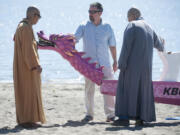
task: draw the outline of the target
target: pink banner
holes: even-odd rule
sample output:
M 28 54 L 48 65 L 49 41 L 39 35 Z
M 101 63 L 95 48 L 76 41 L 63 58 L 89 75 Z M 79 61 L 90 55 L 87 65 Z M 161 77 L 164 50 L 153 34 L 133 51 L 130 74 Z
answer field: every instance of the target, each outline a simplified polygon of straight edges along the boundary
M 154 91 L 155 102 L 160 103 L 171 104 L 176 105 L 180 105 L 180 82 L 173 82 L 157 81 L 153 81 L 153 85 Z M 116 94 L 117 84 L 117 80 L 103 80 L 102 84 L 100 88 L 101 93 L 104 94 L 115 96 Z

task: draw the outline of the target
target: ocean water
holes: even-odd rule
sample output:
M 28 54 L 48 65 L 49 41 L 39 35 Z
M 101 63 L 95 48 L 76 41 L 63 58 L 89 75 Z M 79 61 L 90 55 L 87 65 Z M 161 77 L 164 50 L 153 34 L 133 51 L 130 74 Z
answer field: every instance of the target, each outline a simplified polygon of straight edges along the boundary
M 80 24 L 87 21 L 89 19 L 88 14 L 89 4 L 96 1 L 88 0 L 0 0 L 0 82 L 12 82 L 13 78 L 12 68 L 13 66 L 13 57 L 14 49 L 13 36 L 15 32 L 17 25 L 21 19 L 25 17 L 27 7 L 32 5 L 36 6 L 40 9 L 42 18 L 39 21 L 37 25 L 33 26 L 35 36 L 37 37 L 36 33 L 42 29 L 47 35 L 52 34 L 61 34 L 74 33 L 79 25 Z M 166 51 L 180 52 L 180 1 L 178 0 L 111 0 L 99 0 L 102 4 L 104 8 L 102 18 L 104 22 L 108 22 L 114 30 L 117 42 L 117 56 L 119 56 L 121 50 L 123 34 L 125 28 L 128 23 L 126 18 L 128 9 L 133 6 L 138 7 L 141 11 L 144 18 L 155 30 L 158 34 L 162 36 L 166 41 Z M 69 63 L 65 60 L 57 53 L 53 51 L 43 50 L 39 50 L 40 62 L 43 68 L 42 76 L 42 80 L 45 82 L 51 81 L 52 82 L 83 82 L 83 76 L 73 69 Z M 153 63 L 153 80 L 158 80 L 163 67 L 162 63 L 158 55 L 156 50 L 154 50 Z M 77 50 L 82 51 L 82 41 L 76 45 Z M 117 79 L 119 72 L 115 72 L 115 79 Z

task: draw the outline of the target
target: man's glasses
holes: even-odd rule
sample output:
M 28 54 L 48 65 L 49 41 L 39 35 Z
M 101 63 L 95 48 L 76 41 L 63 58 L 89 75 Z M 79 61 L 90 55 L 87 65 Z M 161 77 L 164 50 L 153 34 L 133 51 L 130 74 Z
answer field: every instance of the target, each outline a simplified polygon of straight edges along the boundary
M 37 13 L 33 14 L 39 17 L 39 20 L 41 18 L 40 14 Z
M 89 10 L 89 12 L 88 10 L 89 14 L 94 14 L 98 12 L 102 12 L 98 10 Z

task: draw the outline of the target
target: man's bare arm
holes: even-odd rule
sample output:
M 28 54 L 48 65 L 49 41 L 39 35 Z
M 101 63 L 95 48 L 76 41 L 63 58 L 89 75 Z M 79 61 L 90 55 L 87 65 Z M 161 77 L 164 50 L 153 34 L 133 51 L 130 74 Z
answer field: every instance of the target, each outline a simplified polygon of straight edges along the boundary
M 116 47 L 114 46 L 110 46 L 110 49 L 113 60 L 113 69 L 115 73 L 117 70 L 117 64 L 116 51 Z

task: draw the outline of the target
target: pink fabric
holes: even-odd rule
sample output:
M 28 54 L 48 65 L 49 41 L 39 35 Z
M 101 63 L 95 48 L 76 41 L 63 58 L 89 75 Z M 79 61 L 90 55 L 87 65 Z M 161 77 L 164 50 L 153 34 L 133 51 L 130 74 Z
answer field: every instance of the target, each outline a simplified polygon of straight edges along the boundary
M 82 58 L 82 55 L 86 54 L 83 52 L 78 52 L 75 48 L 75 43 L 72 35 L 50 35 L 49 39 L 45 36 L 43 32 L 39 32 L 41 33 L 38 33 L 38 37 L 46 41 L 50 41 L 50 43 L 54 43 L 55 44 L 54 48 L 53 46 L 38 46 L 39 49 L 52 50 L 53 50 L 59 53 L 64 59 L 68 60 L 73 67 L 83 75 L 87 78 L 99 85 L 102 83 L 101 87 L 100 88 L 102 94 L 105 94 L 115 96 L 116 94 L 117 80 L 102 80 L 103 76 L 102 67 L 98 68 L 96 68 L 96 63 L 91 64 L 87 62 L 92 58 Z M 169 104 L 180 105 L 180 82 L 171 82 L 155 81 L 153 82 L 155 102 L 156 100 L 156 102 Z
M 180 82 L 170 82 L 158 81 L 154 81 L 153 84 L 154 92 L 155 102 L 168 104 L 179 105 L 180 105 Z M 119 81 L 115 80 L 103 80 L 102 84 L 100 88 L 101 93 L 104 94 L 115 96 L 116 94 L 117 82 Z
M 45 36 L 43 32 L 42 31 L 38 33 L 38 35 L 39 39 L 45 42 L 47 41 L 51 44 L 52 43 L 54 44 L 54 48 L 53 46 L 44 45 L 38 45 L 39 50 L 40 49 L 49 50 L 53 50 L 59 53 L 64 59 L 68 60 L 73 67 L 80 73 L 98 85 L 99 85 L 102 83 L 103 73 L 102 71 L 103 67 L 97 68 L 96 67 L 96 63 L 91 63 L 87 62 L 92 58 L 82 58 L 82 55 L 86 54 L 83 52 L 78 52 L 75 48 L 75 44 L 74 39 L 72 35 L 55 35 L 57 34 L 50 35 L 49 39 L 46 37 Z

